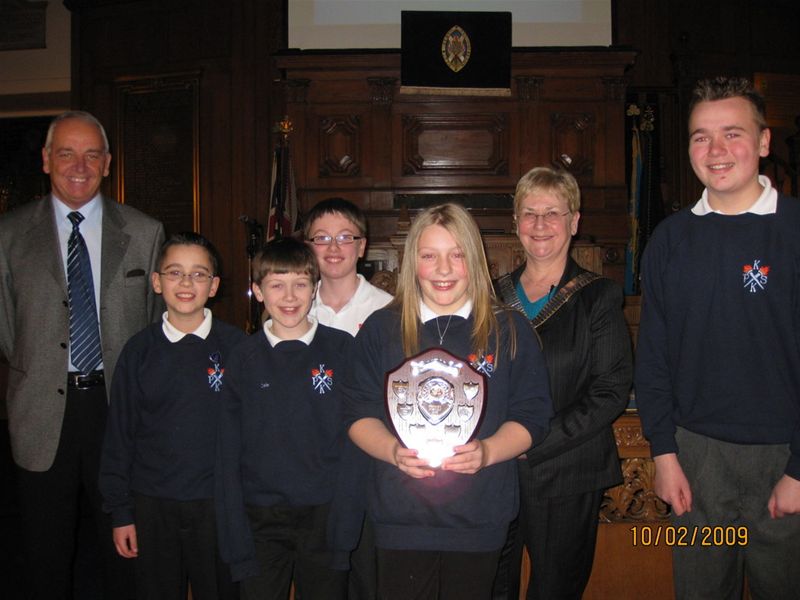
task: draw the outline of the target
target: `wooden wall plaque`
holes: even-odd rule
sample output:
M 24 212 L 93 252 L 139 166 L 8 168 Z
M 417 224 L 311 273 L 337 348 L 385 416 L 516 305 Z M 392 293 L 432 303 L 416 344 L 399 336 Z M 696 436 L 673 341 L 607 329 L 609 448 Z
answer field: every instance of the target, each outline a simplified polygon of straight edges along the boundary
M 118 81 L 116 89 L 118 107 L 114 151 L 117 164 L 116 197 L 122 203 L 129 204 L 164 223 L 167 234 L 190 230 L 199 231 L 198 126 L 198 101 L 199 73 Z

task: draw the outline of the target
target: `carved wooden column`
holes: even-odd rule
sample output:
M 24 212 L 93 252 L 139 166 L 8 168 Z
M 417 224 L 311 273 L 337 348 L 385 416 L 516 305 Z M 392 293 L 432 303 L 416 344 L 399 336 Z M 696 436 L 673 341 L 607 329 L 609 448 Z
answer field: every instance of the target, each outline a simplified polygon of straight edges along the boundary
M 374 161 L 373 174 L 373 186 L 376 190 L 370 203 L 371 204 L 377 199 L 379 204 L 389 205 L 391 201 L 391 192 L 387 191 L 391 188 L 392 173 L 391 169 L 392 157 L 392 111 L 395 93 L 399 85 L 399 80 L 395 77 L 367 77 L 369 87 L 372 119 L 372 154 Z M 385 193 L 386 197 L 382 202 L 374 197 Z
M 638 415 L 633 411 L 621 416 L 613 425 L 624 478 L 623 484 L 606 491 L 599 515 L 600 521 L 593 570 L 583 600 L 604 600 L 608 598 L 647 598 L 651 600 L 672 600 L 673 595 L 671 548 L 665 544 L 641 543 L 641 530 L 655 531 L 669 526 L 669 507 L 654 494 L 653 485 L 655 471 L 648 444 L 643 435 Z
M 669 516 L 669 507 L 655 495 L 653 488 L 655 469 L 650 453 L 649 444 L 644 437 L 638 416 L 634 413 L 627 413 L 619 418 L 614 424 L 614 431 L 622 466 L 624 480 L 623 484 L 607 490 L 601 507 L 600 516 L 601 521 L 610 523 L 618 522 L 666 521 Z
M 522 138 L 519 155 L 519 171 L 522 175 L 534 167 L 542 165 L 536 164 L 536 145 L 527 141 L 536 139 L 537 133 L 536 125 L 539 121 L 538 113 L 541 109 L 540 102 L 540 96 L 544 80 L 541 76 L 520 75 L 515 77 L 517 95 L 518 101 L 519 127 Z

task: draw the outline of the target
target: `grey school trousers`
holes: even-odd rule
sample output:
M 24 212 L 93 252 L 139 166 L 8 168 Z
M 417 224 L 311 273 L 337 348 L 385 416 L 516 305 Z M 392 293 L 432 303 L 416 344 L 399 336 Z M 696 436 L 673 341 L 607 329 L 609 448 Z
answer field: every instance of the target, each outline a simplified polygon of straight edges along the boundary
M 692 511 L 673 518 L 676 534 L 683 534 L 684 545 L 673 545 L 675 593 L 678 600 L 699 599 L 728 600 L 741 598 L 743 575 L 746 575 L 753 600 L 787 600 L 800 598 L 800 514 L 772 520 L 766 507 L 773 488 L 783 474 L 789 455 L 788 444 L 774 445 L 748 445 L 723 442 L 678 427 L 676 439 L 679 449 L 678 458 L 692 489 Z

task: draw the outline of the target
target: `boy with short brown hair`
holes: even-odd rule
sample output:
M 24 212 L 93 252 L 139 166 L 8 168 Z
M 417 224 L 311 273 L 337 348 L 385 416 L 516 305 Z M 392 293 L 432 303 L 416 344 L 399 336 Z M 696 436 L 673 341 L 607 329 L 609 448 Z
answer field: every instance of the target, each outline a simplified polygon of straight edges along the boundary
M 318 203 L 310 210 L 306 218 L 305 236 L 319 263 L 320 279 L 311 312 L 323 324 L 345 331 L 355 336 L 363 323 L 371 313 L 392 301 L 391 295 L 369 283 L 356 269 L 358 260 L 363 257 L 366 247 L 366 219 L 362 211 L 354 204 L 342 198 L 329 198 Z
M 689 120 L 689 156 L 694 173 L 706 187 L 698 202 L 662 222 L 649 242 L 642 261 L 643 304 L 635 374 L 636 401 L 656 466 L 655 493 L 672 506 L 673 523 L 689 532 L 690 545 L 673 548 L 675 591 L 678 598 L 733 598 L 741 595 L 743 573 L 754 598 L 796 598 L 800 584 L 800 400 L 800 358 L 798 310 L 800 303 L 800 202 L 776 191 L 767 177 L 759 175 L 759 159 L 768 155 L 770 138 L 764 113 L 764 102 L 746 79 L 718 78 L 700 82 L 695 90 Z
M 331 568 L 333 556 L 325 538 L 328 515 L 338 474 L 344 438 L 341 416 L 340 384 L 350 355 L 351 335 L 319 324 L 309 313 L 317 279 L 316 259 L 307 244 L 291 239 L 284 239 L 267 244 L 253 260 L 253 291 L 270 316 L 261 330 L 234 349 L 226 375 L 228 380 L 220 423 L 217 501 L 220 514 L 220 535 L 223 558 L 230 564 L 234 580 L 241 580 L 242 600 L 271 598 L 286 599 L 292 579 L 304 600 L 347 598 L 347 572 Z
M 190 232 L 173 235 L 163 244 L 157 261 L 158 271 L 151 274 L 152 289 L 163 297 L 167 309 L 160 323 L 152 324 L 131 338 L 124 348 L 115 369 L 98 486 L 104 498 L 104 509 L 112 514 L 113 538 L 118 554 L 135 560 L 137 598 L 177 597 L 185 592 L 187 576 L 195 599 L 235 600 L 237 591 L 217 551 L 216 525 L 213 502 L 216 428 L 229 351 L 245 337 L 243 331 L 213 318 L 205 303 L 216 294 L 220 282 L 218 254 L 209 241 L 198 234 Z

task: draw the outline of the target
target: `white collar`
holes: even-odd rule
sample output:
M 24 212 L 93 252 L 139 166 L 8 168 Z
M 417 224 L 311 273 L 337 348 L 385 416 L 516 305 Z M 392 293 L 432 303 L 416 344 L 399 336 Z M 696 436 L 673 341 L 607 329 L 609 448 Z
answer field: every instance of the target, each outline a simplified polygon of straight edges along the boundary
M 341 312 L 352 305 L 360 301 L 366 290 L 368 283 L 363 275 L 357 274 L 356 276 L 358 281 L 357 288 L 346 304 L 338 311 L 333 312 Z M 323 301 L 320 293 L 320 289 L 323 281 L 320 279 L 317 284 L 315 292 L 314 302 L 316 306 L 324 307 L 333 310 Z
M 314 337 L 318 326 L 318 322 L 316 318 L 310 314 L 306 317 L 311 326 L 308 331 L 299 338 L 294 341 L 300 341 L 309 346 Z M 294 340 L 286 340 L 277 336 L 272 330 L 272 319 L 268 319 L 263 325 L 263 329 L 268 341 L 273 348 L 279 343 L 285 341 L 292 341 Z
M 188 333 L 180 331 L 172 324 L 168 321 L 168 313 L 166 310 L 162 316 L 162 330 L 169 341 L 173 343 L 177 342 L 184 338 Z M 212 325 L 212 314 L 209 308 L 203 308 L 204 320 L 195 331 L 190 333 L 204 339 L 208 338 Z
M 102 205 L 100 193 L 88 202 L 82 206 L 76 211 L 65 203 L 55 195 L 51 193 L 51 195 L 57 216 L 61 219 L 68 220 L 68 215 L 72 212 L 79 212 L 87 222 L 91 222 L 96 219 L 102 216 Z
M 425 323 L 443 315 L 437 315 L 424 301 L 420 300 L 420 318 L 421 322 Z M 468 299 L 458 310 L 452 314 L 466 319 L 470 316 L 472 308 L 472 301 Z
M 763 189 L 757 200 L 747 209 L 736 214 L 752 213 L 760 215 L 775 214 L 777 210 L 777 191 L 772 187 L 770 179 L 763 175 L 759 175 L 758 180 Z M 706 187 L 703 192 L 701 197 L 691 210 L 695 215 L 702 216 L 712 213 L 725 214 L 720 211 L 712 209 L 708 201 L 708 191 Z

